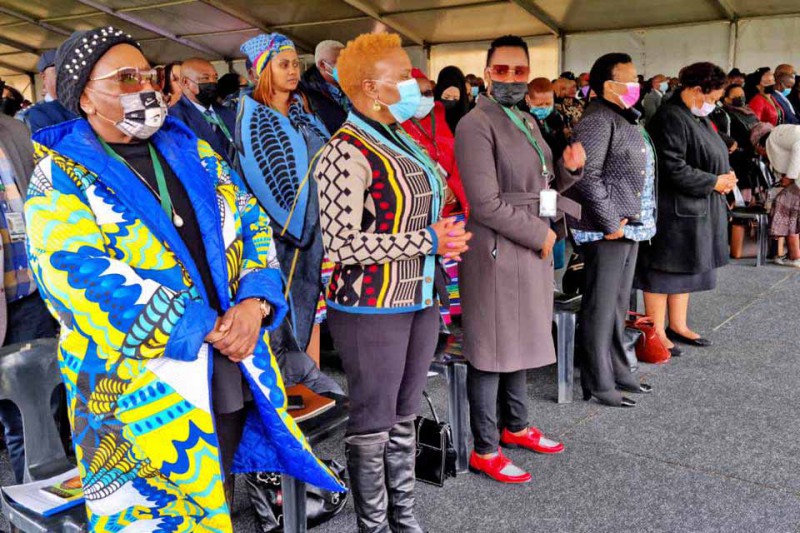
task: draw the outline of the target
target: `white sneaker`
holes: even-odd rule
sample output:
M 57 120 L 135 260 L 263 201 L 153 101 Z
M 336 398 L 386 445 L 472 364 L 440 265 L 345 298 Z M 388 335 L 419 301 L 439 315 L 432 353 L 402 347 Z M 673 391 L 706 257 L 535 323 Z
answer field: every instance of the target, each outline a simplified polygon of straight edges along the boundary
M 783 266 L 786 266 L 800 269 L 800 259 L 790 260 L 791 259 L 787 259 L 783 261 Z
M 773 260 L 774 264 L 779 265 L 785 265 L 787 260 L 788 260 L 788 256 L 784 256 L 780 257 L 781 256 L 777 256 L 773 258 Z

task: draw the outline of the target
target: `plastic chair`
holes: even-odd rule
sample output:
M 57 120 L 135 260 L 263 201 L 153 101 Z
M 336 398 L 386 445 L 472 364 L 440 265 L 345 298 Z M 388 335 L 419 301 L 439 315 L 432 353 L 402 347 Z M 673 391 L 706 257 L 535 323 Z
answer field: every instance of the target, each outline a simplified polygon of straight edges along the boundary
M 754 220 L 757 222 L 756 227 L 756 237 L 757 245 L 756 250 L 755 267 L 763 266 L 767 264 L 767 259 L 769 243 L 769 218 L 768 214 L 761 212 L 751 212 L 735 209 L 730 213 L 731 219 L 750 220 Z

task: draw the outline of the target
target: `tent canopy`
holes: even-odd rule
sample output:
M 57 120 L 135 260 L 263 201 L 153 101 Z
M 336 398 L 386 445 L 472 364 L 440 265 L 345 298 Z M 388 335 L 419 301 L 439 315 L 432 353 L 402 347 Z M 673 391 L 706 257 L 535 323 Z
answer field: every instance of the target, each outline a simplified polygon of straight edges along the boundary
M 1 0 L 0 5 L 0 76 L 34 72 L 38 54 L 43 50 L 56 47 L 70 32 L 106 25 L 115 25 L 127 31 L 141 42 L 149 58 L 158 63 L 198 56 L 213 60 L 240 58 L 239 44 L 260 31 L 280 31 L 294 39 L 303 52 L 311 52 L 315 43 L 330 38 L 346 41 L 361 33 L 372 31 L 381 25 L 402 35 L 405 44 L 425 46 L 483 41 L 502 34 L 516 34 L 525 36 L 556 35 L 704 22 L 799 13 L 800 5 L 797 0 L 662 0 L 658 2 L 620 0 L 296 0 L 290 2 L 273 0 L 164 0 Z

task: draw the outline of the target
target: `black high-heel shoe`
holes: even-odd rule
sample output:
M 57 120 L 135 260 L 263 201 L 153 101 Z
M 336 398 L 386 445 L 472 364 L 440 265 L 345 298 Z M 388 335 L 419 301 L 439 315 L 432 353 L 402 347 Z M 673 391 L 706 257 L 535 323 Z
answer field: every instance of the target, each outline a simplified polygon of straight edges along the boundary
M 636 401 L 626 396 L 621 396 L 621 399 L 617 399 L 615 395 L 607 394 L 595 394 L 583 387 L 583 401 L 589 401 L 593 398 L 601 404 L 614 407 L 631 408 L 636 407 Z
M 651 394 L 653 391 L 653 386 L 645 383 L 641 383 L 636 387 L 632 388 L 623 386 L 617 386 L 620 391 L 633 393 L 640 394 Z

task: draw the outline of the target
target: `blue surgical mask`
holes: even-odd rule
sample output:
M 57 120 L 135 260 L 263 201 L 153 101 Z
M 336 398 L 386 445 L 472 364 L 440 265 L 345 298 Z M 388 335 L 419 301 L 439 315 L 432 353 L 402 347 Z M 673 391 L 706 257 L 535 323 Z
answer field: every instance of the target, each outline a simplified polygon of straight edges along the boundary
M 378 103 L 385 105 L 398 123 L 402 123 L 414 117 L 420 104 L 422 97 L 417 81 L 412 78 L 398 83 L 381 80 L 376 80 L 384 83 L 396 85 L 398 91 L 400 95 L 400 100 L 392 104 L 387 104 L 378 100 Z
M 543 120 L 547 118 L 554 110 L 554 106 L 553 105 L 545 107 L 531 107 L 530 111 L 533 116 L 539 120 Z
M 471 92 L 473 99 L 477 98 L 479 94 L 479 89 L 481 89 L 477 86 L 473 86 L 475 87 L 471 87 Z
M 434 106 L 434 98 L 429 96 L 427 97 L 421 97 L 419 104 L 413 118 L 422 119 L 428 116 L 431 112 Z
M 784 97 L 788 97 L 790 95 L 791 91 L 792 90 L 788 88 L 784 88 L 781 92 L 781 93 Z
M 334 67 L 332 71 L 331 75 L 337 83 L 338 85 L 339 81 L 339 76 L 338 67 Z
M 661 93 L 665 93 L 668 91 L 669 87 L 669 86 L 668 82 L 661 82 L 659 85 L 659 90 Z

